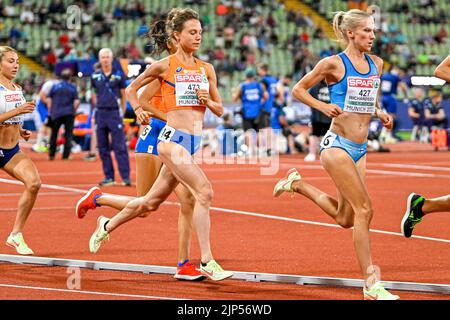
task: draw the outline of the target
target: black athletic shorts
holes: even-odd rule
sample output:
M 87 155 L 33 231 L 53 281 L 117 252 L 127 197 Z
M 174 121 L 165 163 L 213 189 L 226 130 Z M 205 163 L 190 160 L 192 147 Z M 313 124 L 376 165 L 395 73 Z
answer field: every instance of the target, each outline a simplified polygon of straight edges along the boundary
M 243 121 L 243 127 L 244 131 L 251 130 L 249 129 L 253 129 L 257 132 L 259 131 L 259 127 L 258 125 L 257 118 L 253 119 L 244 118 Z
M 329 129 L 330 125 L 329 123 L 317 122 L 312 122 L 312 130 L 311 135 L 319 137 L 324 136 Z

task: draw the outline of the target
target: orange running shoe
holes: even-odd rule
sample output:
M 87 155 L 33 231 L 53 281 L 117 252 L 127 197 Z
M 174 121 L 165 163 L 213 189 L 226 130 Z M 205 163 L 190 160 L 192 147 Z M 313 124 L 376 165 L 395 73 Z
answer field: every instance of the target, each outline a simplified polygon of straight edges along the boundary
M 198 271 L 194 264 L 190 263 L 192 262 L 187 261 L 180 267 L 178 264 L 176 273 L 173 277 L 179 280 L 188 280 L 192 281 L 197 280 L 201 280 L 205 279 L 205 278 L 200 271 Z
M 98 206 L 96 203 L 96 197 L 101 196 L 102 194 L 101 190 L 96 186 L 95 186 L 88 191 L 77 203 L 76 208 L 76 216 L 80 219 L 84 218 L 88 210 L 93 209 L 94 209 Z

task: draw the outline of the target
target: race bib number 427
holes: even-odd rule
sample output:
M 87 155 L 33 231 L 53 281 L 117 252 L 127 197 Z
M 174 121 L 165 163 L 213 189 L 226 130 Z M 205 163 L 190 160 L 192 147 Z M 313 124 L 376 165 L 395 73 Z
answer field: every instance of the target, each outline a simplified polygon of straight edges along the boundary
M 375 108 L 378 90 L 380 86 L 380 79 L 376 76 L 367 78 L 357 77 L 347 77 L 347 93 L 345 98 L 344 111 L 348 112 L 363 113 L 371 113 L 371 114 L 375 112 Z

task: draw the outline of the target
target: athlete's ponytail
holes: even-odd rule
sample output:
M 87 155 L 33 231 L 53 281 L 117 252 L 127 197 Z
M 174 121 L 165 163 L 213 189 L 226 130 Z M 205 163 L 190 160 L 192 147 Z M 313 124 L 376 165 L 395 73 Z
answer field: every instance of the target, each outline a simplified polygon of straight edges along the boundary
M 152 26 L 147 36 L 151 39 L 152 43 L 152 50 L 151 54 L 154 55 L 159 55 L 168 50 L 167 42 L 169 41 L 169 38 L 166 32 L 166 20 L 157 20 Z
M 342 43 L 346 45 L 348 44 L 349 40 L 347 36 L 347 30 L 355 30 L 361 21 L 368 18 L 373 16 L 369 13 L 361 10 L 355 9 L 346 12 L 342 11 L 336 12 L 333 19 L 333 29 L 338 42 Z
M 343 19 L 346 12 L 340 11 L 334 15 L 333 22 L 333 30 L 338 42 L 343 43 L 345 43 L 346 39 L 346 35 L 345 34 L 341 28 Z

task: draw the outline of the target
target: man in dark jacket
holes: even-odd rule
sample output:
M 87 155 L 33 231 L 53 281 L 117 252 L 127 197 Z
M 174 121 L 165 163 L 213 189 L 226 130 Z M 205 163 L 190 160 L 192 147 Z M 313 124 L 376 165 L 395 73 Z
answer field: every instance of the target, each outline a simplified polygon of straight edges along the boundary
M 78 91 L 76 86 L 70 83 L 71 75 L 71 71 L 68 69 L 64 69 L 61 74 L 61 81 L 53 86 L 47 98 L 47 104 L 51 120 L 52 126 L 51 125 L 52 130 L 50 142 L 49 157 L 50 160 L 54 160 L 57 145 L 57 139 L 59 130 L 63 124 L 64 126 L 64 133 L 65 141 L 63 155 L 63 160 L 69 159 L 72 143 L 74 122 L 76 109 L 79 107 L 80 103 L 78 96 Z

